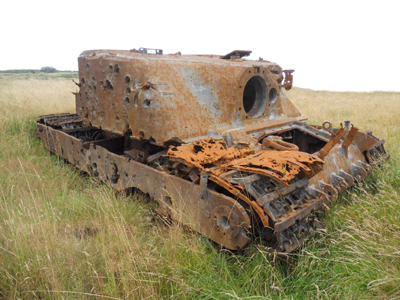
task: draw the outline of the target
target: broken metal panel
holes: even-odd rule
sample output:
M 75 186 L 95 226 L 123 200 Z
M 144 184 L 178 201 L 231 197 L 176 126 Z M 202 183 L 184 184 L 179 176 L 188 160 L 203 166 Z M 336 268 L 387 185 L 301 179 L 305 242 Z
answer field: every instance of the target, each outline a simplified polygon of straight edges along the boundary
M 297 151 L 286 151 L 264 150 L 256 152 L 248 147 L 236 148 L 235 146 L 227 147 L 223 141 L 210 138 L 196 141 L 195 142 L 176 147 L 172 146 L 167 153 L 168 159 L 182 162 L 190 167 L 195 167 L 201 170 L 206 169 L 210 172 L 218 176 L 228 170 L 238 170 L 245 172 L 255 173 L 257 168 L 261 174 L 270 177 L 285 185 L 302 171 L 307 172 L 311 172 L 310 166 L 315 163 L 323 163 L 323 161 L 316 156 Z
M 331 132 L 332 136 L 331 140 L 322 148 L 320 149 L 318 153 L 318 157 L 323 158 L 328 154 L 331 150 L 340 140 L 346 133 L 345 129 L 342 127 L 335 133 Z
M 221 57 L 221 59 L 239 59 L 243 57 L 249 56 L 252 52 L 253 51 L 245 50 L 235 50 Z
M 345 139 L 342 144 L 342 147 L 346 149 L 349 147 L 358 131 L 358 128 L 352 126 L 350 130 L 347 134 Z
M 316 156 L 297 151 L 286 151 L 264 150 L 256 152 L 249 147 L 237 148 L 233 146 L 228 148 L 222 140 L 215 140 L 210 138 L 196 141 L 191 143 L 180 146 L 171 146 L 166 156 L 169 160 L 181 162 L 189 167 L 208 172 L 210 179 L 225 189 L 235 197 L 239 198 L 252 207 L 259 217 L 265 227 L 269 227 L 268 214 L 274 219 L 268 207 L 265 212 L 259 202 L 261 195 L 253 194 L 251 189 L 249 191 L 256 199 L 257 203 L 249 199 L 238 186 L 233 186 L 231 178 L 222 175 L 229 170 L 235 170 L 244 174 L 246 173 L 262 175 L 286 187 L 289 187 L 289 182 L 295 178 L 300 172 L 311 173 L 313 163 L 321 164 L 324 162 Z

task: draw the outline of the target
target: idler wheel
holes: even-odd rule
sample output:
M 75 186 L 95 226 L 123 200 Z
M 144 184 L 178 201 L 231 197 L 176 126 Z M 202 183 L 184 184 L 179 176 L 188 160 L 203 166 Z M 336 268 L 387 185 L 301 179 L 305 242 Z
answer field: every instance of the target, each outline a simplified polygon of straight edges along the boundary
M 240 229 L 240 225 L 238 221 L 239 219 L 235 212 L 235 208 L 223 205 L 219 205 L 213 209 L 212 215 L 214 219 L 214 229 L 220 232 L 229 239 L 233 239 L 238 236 Z

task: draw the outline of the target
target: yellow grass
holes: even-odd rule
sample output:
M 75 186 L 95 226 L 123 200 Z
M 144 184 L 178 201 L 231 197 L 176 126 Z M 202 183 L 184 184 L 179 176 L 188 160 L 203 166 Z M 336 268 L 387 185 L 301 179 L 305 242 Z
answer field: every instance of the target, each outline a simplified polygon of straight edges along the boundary
M 77 86 L 70 80 L 61 79 L 49 80 L 22 79 L 20 80 L 0 79 L 0 98 L 2 117 L 2 122 L 17 118 L 17 119 L 36 118 L 40 115 L 58 112 L 75 112 L 75 102 L 73 92 L 77 92 Z
M 295 88 L 285 93 L 300 110 L 304 116 L 308 117 L 310 123 L 321 124 L 324 120 L 329 120 L 337 127 L 346 120 L 350 120 L 358 128 L 363 131 L 368 129 L 373 131 L 374 136 L 385 139 L 390 152 L 394 152 L 399 150 L 400 126 L 400 93 L 396 93 L 392 92 L 388 93 L 382 92 L 362 93 L 340 92 L 318 91 Z
M 216 250 L 207 239 L 174 225 L 168 226 L 157 219 L 153 221 L 147 216 L 153 212 L 154 203 L 141 195 L 118 194 L 47 152 L 34 136 L 35 121 L 38 115 L 74 111 L 74 96 L 70 93 L 78 90 L 70 79 L 17 76 L 0 76 L 0 299 L 157 299 L 164 298 L 187 299 L 259 299 L 272 298 L 297 299 L 400 298 L 400 180 L 398 167 L 400 140 L 400 93 L 347 93 L 325 92 L 297 89 L 285 93 L 311 121 L 318 124 L 329 119 L 336 125 L 348 119 L 362 130 L 371 129 L 377 137 L 386 139 L 386 147 L 393 156 L 383 170 L 376 170 L 371 178 L 362 186 L 342 196 L 330 210 L 327 220 L 328 233 L 319 235 L 281 263 L 255 244 L 242 254 Z

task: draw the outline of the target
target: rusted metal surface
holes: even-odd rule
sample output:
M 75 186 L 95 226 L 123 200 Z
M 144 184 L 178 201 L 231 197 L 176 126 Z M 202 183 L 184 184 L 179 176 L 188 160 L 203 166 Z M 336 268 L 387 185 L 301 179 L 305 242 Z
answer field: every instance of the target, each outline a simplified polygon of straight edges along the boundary
M 381 160 L 389 157 L 384 148 L 384 141 L 373 136 L 371 132 L 361 132 L 347 120 L 344 127 L 334 128 L 328 120 L 320 126 L 303 123 L 304 119 L 281 90 L 292 88 L 293 70 L 282 70 L 277 64 L 261 59 L 253 61 L 243 59 L 252 51 L 236 50 L 224 55 L 184 55 L 180 53 L 165 55 L 161 49 L 140 48 L 128 51 L 106 50 L 84 51 L 79 58 L 79 91 L 76 95 L 76 114 L 64 114 L 41 116 L 37 125 L 37 134 L 48 149 L 84 171 L 92 174 L 118 190 L 133 188 L 141 190 L 159 203 L 158 212 L 194 229 L 214 241 L 230 249 L 242 249 L 253 236 L 266 245 L 281 252 L 291 252 L 323 226 L 320 216 L 324 208 L 357 182 L 362 181 L 372 172 L 372 167 Z
M 243 192 L 232 184 L 229 179 L 224 178 L 224 173 L 231 170 L 235 170 L 243 174 L 248 173 L 261 175 L 279 183 L 283 186 L 289 187 L 289 182 L 302 171 L 309 173 L 313 170 L 309 167 L 315 163 L 324 163 L 317 157 L 309 154 L 296 151 L 288 152 L 283 152 L 271 150 L 262 150 L 257 152 L 246 146 L 241 148 L 233 147 L 227 147 L 223 140 L 217 140 L 209 138 L 182 145 L 177 147 L 171 146 L 167 153 L 166 157 L 170 160 L 180 162 L 191 168 L 196 168 L 197 171 L 206 171 L 209 175 L 210 179 L 225 189 L 233 195 L 251 206 L 256 212 L 266 228 L 269 224 L 266 214 L 262 209 L 255 201 L 251 201 Z
M 262 146 L 266 148 L 272 148 L 276 150 L 285 151 L 298 151 L 299 149 L 299 147 L 297 145 L 289 143 L 283 141 L 282 137 L 278 136 L 268 136 L 262 140 Z
M 340 140 L 346 133 L 345 129 L 342 127 L 335 133 L 331 132 L 332 136 L 331 140 L 322 148 L 319 150 L 318 155 L 320 158 L 324 158 L 332 149 Z
M 77 112 L 80 117 L 88 121 L 92 126 L 123 135 L 129 132 L 132 138 L 151 140 L 161 146 L 171 141 L 180 141 L 187 142 L 206 137 L 215 137 L 233 129 L 265 123 L 265 118 L 298 120 L 302 118 L 299 112 L 280 91 L 279 84 L 282 79 L 282 70 L 277 64 L 263 61 L 228 60 L 213 56 L 155 55 L 112 50 L 83 51 L 78 60 L 80 83 L 81 87 L 76 99 Z M 244 105 L 243 98 L 246 90 L 249 99 L 255 93 L 255 104 L 251 109 L 252 99 L 248 100 L 248 105 Z M 246 113 L 246 109 L 251 112 L 251 116 Z
M 358 128 L 352 126 L 350 130 L 346 136 L 346 137 L 342 144 L 342 147 L 346 149 L 349 147 L 356 135 L 358 131 Z

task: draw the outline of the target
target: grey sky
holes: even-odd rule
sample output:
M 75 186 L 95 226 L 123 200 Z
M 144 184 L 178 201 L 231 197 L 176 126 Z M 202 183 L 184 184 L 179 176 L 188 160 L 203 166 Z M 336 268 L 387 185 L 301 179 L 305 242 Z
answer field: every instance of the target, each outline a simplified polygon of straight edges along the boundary
M 262 58 L 279 63 L 283 68 L 294 69 L 294 86 L 306 88 L 345 91 L 400 91 L 398 74 L 400 67 L 400 43 L 398 39 L 400 27 L 400 1 L 393 1 L 246 1 L 127 1 L 3 1 L 0 22 L 2 33 L 2 45 L 0 49 L 0 70 L 37 68 L 52 66 L 61 70 L 77 70 L 77 57 L 83 50 L 96 49 L 129 49 L 143 47 L 164 49 L 164 53 L 173 53 L 180 51 L 184 54 L 225 54 L 235 49 L 253 50 L 252 59 Z

